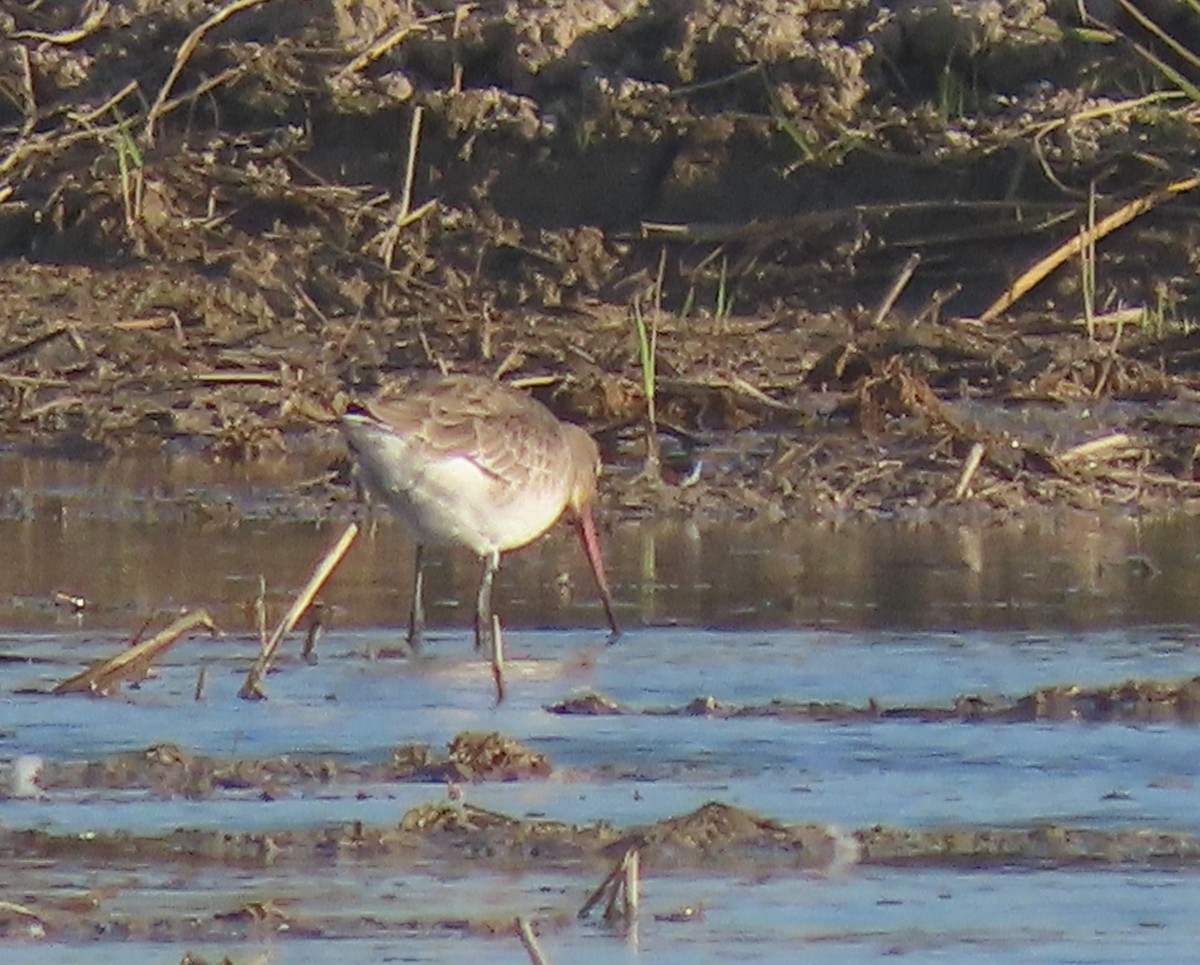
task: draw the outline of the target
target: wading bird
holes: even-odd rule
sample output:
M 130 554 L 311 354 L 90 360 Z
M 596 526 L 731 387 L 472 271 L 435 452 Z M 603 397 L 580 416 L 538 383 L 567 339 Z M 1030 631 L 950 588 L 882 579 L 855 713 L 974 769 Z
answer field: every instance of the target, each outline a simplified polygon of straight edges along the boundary
M 559 421 L 546 407 L 522 392 L 487 378 L 459 375 L 426 379 L 393 398 L 378 397 L 349 407 L 342 420 L 343 432 L 368 488 L 396 512 L 410 528 L 417 545 L 408 641 L 411 650 L 419 650 L 425 625 L 422 596 L 424 549 L 431 545 L 460 544 L 474 551 L 485 563 L 477 594 L 475 621 L 475 647 L 492 651 L 491 592 L 501 554 L 533 542 L 564 515 L 574 523 L 598 586 L 614 640 L 619 633 L 592 512 L 600 461 L 597 443 L 580 427 Z

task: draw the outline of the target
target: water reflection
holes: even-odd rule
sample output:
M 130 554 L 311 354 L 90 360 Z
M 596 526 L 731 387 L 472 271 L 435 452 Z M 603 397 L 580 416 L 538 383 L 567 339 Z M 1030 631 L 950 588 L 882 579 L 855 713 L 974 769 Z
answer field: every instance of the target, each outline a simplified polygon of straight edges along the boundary
M 797 521 L 700 525 L 688 520 L 610 521 L 605 550 L 625 623 L 720 628 L 1090 628 L 1120 625 L 1200 622 L 1200 603 L 1195 592 L 1200 523 L 1183 517 L 1152 522 L 1072 513 L 994 525 L 942 525 L 929 523 Z M 249 626 L 261 575 L 267 582 L 271 602 L 282 607 L 351 511 L 346 500 L 330 506 L 300 496 L 296 483 L 319 474 L 324 462 L 317 457 L 231 469 L 195 459 L 122 460 L 95 465 L 46 460 L 0 459 L 0 486 L 7 510 L 0 523 L 0 625 L 34 628 L 73 620 L 87 626 L 125 626 L 157 611 L 207 605 L 229 629 Z M 584 561 L 569 533 L 562 527 L 538 544 L 508 557 L 497 586 L 498 608 L 511 627 L 603 626 L 603 617 Z M 401 525 L 381 516 L 354 548 L 324 595 L 341 626 L 401 626 L 406 618 L 413 547 Z M 467 628 L 479 563 L 467 552 L 434 553 L 428 576 L 431 626 Z M 90 606 L 78 616 L 48 604 L 58 590 L 80 595 Z

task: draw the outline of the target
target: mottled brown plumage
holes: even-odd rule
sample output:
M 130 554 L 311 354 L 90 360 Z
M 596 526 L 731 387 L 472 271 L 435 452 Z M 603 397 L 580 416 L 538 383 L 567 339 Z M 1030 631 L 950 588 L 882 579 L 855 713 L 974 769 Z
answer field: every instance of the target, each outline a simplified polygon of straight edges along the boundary
M 421 598 L 423 548 L 428 545 L 457 543 L 469 547 L 486 561 L 476 611 L 476 645 L 491 641 L 490 589 L 501 553 L 524 546 L 546 532 L 566 511 L 572 516 L 596 578 L 614 637 L 618 632 L 591 511 L 600 459 L 594 440 L 579 427 L 560 422 L 548 409 L 527 395 L 493 380 L 470 376 L 448 376 L 419 382 L 395 398 L 378 397 L 350 408 L 343 419 L 343 431 L 368 487 L 404 518 L 418 542 L 417 567 L 409 641 L 417 649 L 424 624 Z

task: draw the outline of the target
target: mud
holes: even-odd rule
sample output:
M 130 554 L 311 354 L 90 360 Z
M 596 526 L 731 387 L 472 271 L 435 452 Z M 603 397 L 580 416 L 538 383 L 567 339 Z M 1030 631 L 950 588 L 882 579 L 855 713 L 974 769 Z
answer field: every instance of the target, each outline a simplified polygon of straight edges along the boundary
M 873 700 L 865 705 L 777 698 L 760 705 L 741 705 L 718 700 L 712 696 L 698 697 L 681 707 L 633 709 L 599 693 L 584 694 L 547 707 L 548 712 L 564 715 L 615 716 L 631 715 L 730 718 L 754 717 L 819 722 L 906 720 L 928 723 L 952 721 L 981 723 L 1067 721 L 1138 724 L 1159 723 L 1195 724 L 1200 721 L 1200 677 L 1179 683 L 1129 680 L 1118 685 L 1090 688 L 1073 685 L 1048 686 L 1015 698 L 960 695 L 950 707 L 922 706 L 883 707 Z
M 0 444 L 33 467 L 45 455 L 119 466 L 129 450 L 163 452 L 185 467 L 136 500 L 113 500 L 104 513 L 236 524 L 244 516 L 315 519 L 349 514 L 357 500 L 332 422 L 349 397 L 427 370 L 473 371 L 513 380 L 598 436 L 609 468 L 604 497 L 610 514 L 723 518 L 869 515 L 1010 518 L 1036 509 L 1168 513 L 1200 507 L 1195 158 L 1199 144 L 1192 97 L 1200 23 L 1186 4 L 842 0 L 802 5 L 755 0 L 515 2 L 442 11 L 384 0 L 11 4 L 0 11 L 0 306 Z M 46 763 L 31 793 L 69 809 L 74 796 L 128 793 L 203 801 L 241 794 L 268 800 L 341 787 L 383 796 L 390 784 L 437 783 L 437 800 L 406 812 L 396 825 L 69 834 L 36 827 L 0 826 L 1 937 L 18 942 L 238 941 L 454 933 L 513 938 L 510 916 L 330 910 L 323 902 L 292 903 L 278 880 L 197 912 L 159 900 L 186 874 L 286 871 L 325 883 L 322 873 L 473 869 L 603 875 L 633 847 L 648 874 L 821 874 L 853 863 L 964 868 L 1196 868 L 1200 847 L 1192 836 L 1139 827 L 836 828 L 787 824 L 718 802 L 659 823 L 621 827 L 514 818 L 460 800 L 469 783 L 561 778 L 551 760 L 499 734 L 462 734 L 445 752 L 414 744 L 373 765 L 317 755 L 216 759 L 170 744 L 98 761 Z M 635 709 L 593 694 L 556 712 L 778 717 L 782 720 L 1059 721 L 1195 724 L 1198 683 L 1045 687 L 1011 700 L 967 695 L 944 707 L 782 701 L 740 706 L 704 696 L 683 707 Z M 190 490 L 188 477 L 216 460 L 286 477 L 284 494 L 253 500 Z M 17 519 L 60 512 L 71 500 L 27 484 L 2 494 L 0 514 Z M 1041 282 L 1023 273 L 1069 242 L 1078 246 Z M 537 927 L 564 930 L 573 918 L 543 909 Z M 135 884 L 156 900 L 119 902 Z
M 191 753 L 175 745 L 157 745 L 140 752 L 88 762 L 49 763 L 41 772 L 37 785 L 46 792 L 86 789 L 144 789 L 157 796 L 204 799 L 223 792 L 251 790 L 267 801 L 305 787 L 353 784 L 375 786 L 398 782 L 443 783 L 452 784 L 479 781 L 508 781 L 548 777 L 552 769 L 545 755 L 530 750 L 514 739 L 497 733 L 464 732 L 451 741 L 447 753 L 441 755 L 425 744 L 408 744 L 396 749 L 390 761 L 375 765 L 352 765 L 329 756 L 289 755 L 283 758 L 226 760 Z
M 56 859 L 117 866 L 146 862 L 200 866 L 313 868 L 349 861 L 358 867 L 410 868 L 434 858 L 456 868 L 462 860 L 486 867 L 549 871 L 566 867 L 582 871 L 604 869 L 632 847 L 639 850 L 647 873 L 705 870 L 725 874 L 829 868 L 834 864 L 958 863 L 972 861 L 980 868 L 1009 865 L 1066 866 L 1078 863 L 1145 864 L 1170 861 L 1189 866 L 1200 864 L 1200 844 L 1194 836 L 1138 829 L 1117 831 L 1052 827 L 1028 829 L 980 828 L 907 829 L 876 827 L 849 832 L 823 825 L 787 825 L 720 802 L 709 802 L 693 812 L 650 825 L 621 829 L 604 824 L 575 826 L 553 821 L 520 819 L 466 804 L 432 803 L 407 811 L 396 826 L 372 827 L 356 822 L 343 826 L 247 833 L 183 830 L 159 837 L 95 833 L 62 836 L 38 830 L 0 831 L 0 853 L 10 860 Z
M 326 427 L 348 396 L 430 368 L 479 371 L 524 382 L 563 416 L 588 424 L 620 468 L 611 490 L 625 511 L 714 516 L 968 512 L 1005 516 L 1034 506 L 1192 508 L 1196 503 L 1195 222 L 1190 178 L 1197 137 L 1185 91 L 1200 28 L 1191 12 L 1148 0 L 1138 10 L 1061 2 L 974 4 L 850 0 L 798 7 L 747 0 L 685 4 L 521 3 L 427 14 L 404 3 L 278 0 L 222 9 L 221 3 L 17 7 L 0 15 L 12 42 L 0 55 L 0 231 L 0 417 L 11 443 L 99 459 L 128 446 L 196 446 L 214 459 L 256 460 L 287 452 L 314 433 L 329 447 L 329 478 L 345 469 Z M 984 311 L 1037 259 L 1138 198 L 1147 202 L 1102 238 L 1002 311 Z M 639 478 L 648 409 L 637 321 L 656 329 L 653 391 L 666 480 Z M 921 255 L 893 310 L 887 293 Z
M 65 869 L 102 865 L 112 873 L 150 866 L 160 869 L 300 869 L 352 867 L 358 876 L 416 868 L 434 858 L 450 868 L 514 868 L 543 872 L 565 868 L 598 874 L 632 848 L 639 851 L 643 873 L 651 877 L 685 871 L 738 875 L 831 870 L 857 865 L 993 868 L 1151 867 L 1192 868 L 1200 866 L 1200 842 L 1191 836 L 1144 829 L 1101 831 L 1065 827 L 908 829 L 877 827 L 848 832 L 818 825 L 785 825 L 724 804 L 709 803 L 690 813 L 647 826 L 624 829 L 522 820 L 464 804 L 430 804 L 410 810 L 395 827 L 344 826 L 247 834 L 186 831 L 150 838 L 127 834 L 57 835 L 38 830 L 0 830 L 0 855 L 11 870 L 9 893 L 29 895 L 45 888 L 46 861 Z M 87 889 L 74 896 L 32 901 L 30 906 L 6 902 L 0 910 L 0 935 L 9 940 L 36 938 L 57 941 L 235 941 L 249 937 L 302 939 L 400 935 L 446 930 L 501 937 L 514 935 L 513 922 L 473 913 L 452 918 L 350 917 L 309 907 L 292 911 L 286 899 L 259 901 L 222 911 L 182 915 L 157 907 L 150 918 L 124 913 L 114 918 L 109 908 L 113 895 Z M 561 913 L 538 918 L 540 928 L 564 927 L 572 918 Z

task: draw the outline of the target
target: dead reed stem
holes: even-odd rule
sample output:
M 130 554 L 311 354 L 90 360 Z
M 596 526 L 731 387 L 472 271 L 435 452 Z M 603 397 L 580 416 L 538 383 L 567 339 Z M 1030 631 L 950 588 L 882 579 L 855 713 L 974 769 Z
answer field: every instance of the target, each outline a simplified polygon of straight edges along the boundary
M 956 501 L 963 499 L 981 463 L 986 452 L 986 446 L 981 442 L 976 441 L 972 446 L 965 461 L 953 497 Z
M 401 221 L 411 213 L 418 154 L 421 136 L 424 112 L 424 108 L 419 105 L 414 108 L 409 134 L 409 139 L 406 166 L 401 198 L 400 213 Z
M 632 925 L 638 913 L 639 899 L 640 855 L 637 846 L 626 851 L 610 873 L 596 890 L 591 894 L 578 913 L 579 918 L 586 918 L 594 908 L 604 903 L 603 919 L 610 923 L 620 921 L 627 925 Z
M 1108 435 L 1073 446 L 1058 455 L 1060 461 L 1066 463 L 1088 460 L 1117 458 L 1130 454 L 1131 450 L 1136 449 L 1136 442 L 1128 433 L 1116 432 Z
M 871 328 L 876 328 L 884 321 L 900 296 L 911 280 L 921 260 L 920 253 L 913 252 L 902 266 L 897 276 L 881 300 L 872 317 L 870 324 Z
M 148 640 L 127 648 L 115 656 L 57 685 L 52 692 L 56 694 L 69 693 L 88 693 L 96 695 L 105 695 L 112 692 L 121 681 L 144 676 L 154 659 L 187 634 L 200 626 L 215 634 L 218 630 L 206 611 L 198 610 L 181 616 L 166 628 Z
M 266 694 L 262 683 L 275 653 L 283 639 L 298 623 L 357 537 L 359 530 L 358 523 L 350 523 L 318 563 L 308 581 L 276 628 L 248 675 L 239 693 L 241 699 L 266 699 Z
M 518 935 L 533 965 L 550 965 L 549 960 L 545 955 L 541 948 L 536 935 L 529 923 L 524 917 L 518 917 L 515 922 Z
M 493 646 L 491 658 L 492 671 L 496 692 L 496 702 L 497 706 L 505 701 L 506 689 L 504 677 L 504 648 L 502 631 L 499 617 L 493 613 L 492 617 L 493 639 Z
M 1010 308 L 1063 263 L 1078 255 L 1085 245 L 1092 244 L 1144 214 L 1163 202 L 1200 186 L 1200 176 L 1174 182 L 1155 192 L 1129 202 L 1095 224 L 1094 228 L 1075 236 L 1030 267 L 991 305 L 979 317 L 980 322 L 991 321 Z
M 178 51 L 172 69 L 147 114 L 143 135 L 145 142 L 150 145 L 154 144 L 155 126 L 174 85 L 189 60 L 208 32 L 240 11 L 260 5 L 269 0 L 233 0 L 204 21 L 189 34 Z

